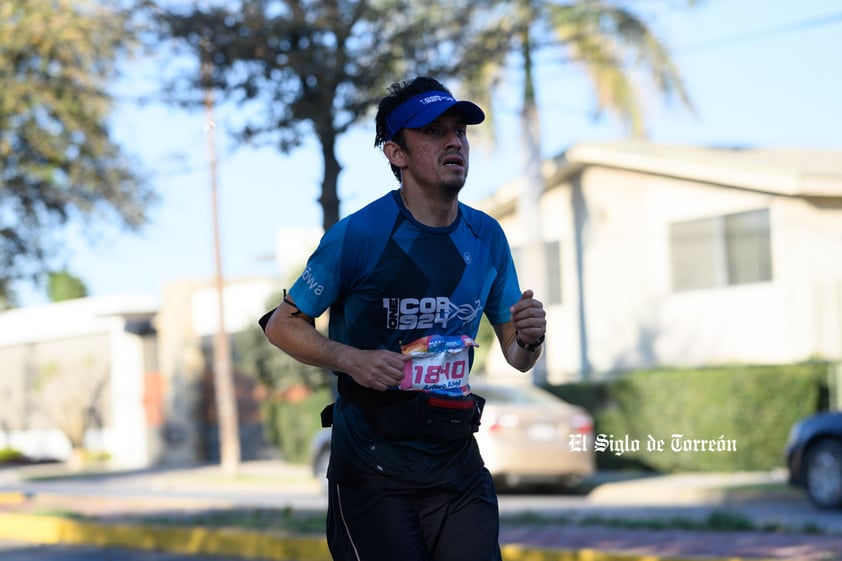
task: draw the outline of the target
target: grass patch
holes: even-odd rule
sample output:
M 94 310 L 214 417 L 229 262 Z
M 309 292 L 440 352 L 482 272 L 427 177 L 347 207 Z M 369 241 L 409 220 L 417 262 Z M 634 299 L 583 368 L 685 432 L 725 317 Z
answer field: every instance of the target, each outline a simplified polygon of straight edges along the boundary
M 325 514 L 320 512 L 298 512 L 290 508 L 280 509 L 246 509 L 211 511 L 177 517 L 157 517 L 141 518 L 145 523 L 172 524 L 182 526 L 196 526 L 210 528 L 237 528 L 258 531 L 268 531 L 286 533 L 325 533 Z
M 519 526 L 538 526 L 542 527 L 551 526 L 563 526 L 573 524 L 575 520 L 570 516 L 564 515 L 546 516 L 536 512 L 528 511 L 512 515 L 501 516 L 501 522 L 504 521 L 510 525 Z
M 67 510 L 41 510 L 34 513 L 40 516 L 44 516 L 67 519 L 77 521 L 88 521 L 93 519 L 91 517 L 81 513 Z
M 779 481 L 769 482 L 729 486 L 725 489 L 739 492 L 782 492 L 787 492 L 792 491 L 797 493 L 788 483 Z
M 808 522 L 799 527 L 799 532 L 806 534 L 820 535 L 825 533 L 825 530 L 818 525 L 812 522 Z
M 40 515 L 90 522 L 140 524 L 156 526 L 193 527 L 206 528 L 234 528 L 253 531 L 275 532 L 287 534 L 302 534 L 325 533 L 325 513 L 312 511 L 300 512 L 290 508 L 284 509 L 246 509 L 216 510 L 196 512 L 143 515 L 119 518 L 93 516 L 66 510 L 48 510 L 36 512 Z
M 527 512 L 501 516 L 501 523 L 512 526 L 528 527 L 573 526 L 596 526 L 635 530 L 677 530 L 711 532 L 745 532 L 825 534 L 825 530 L 812 522 L 796 528 L 774 523 L 757 524 L 741 513 L 724 509 L 715 509 L 702 519 L 679 516 L 660 518 L 644 518 L 592 515 L 581 517 L 565 514 L 549 515 L 533 512 Z M 232 509 L 182 513 L 146 515 L 135 516 L 118 522 L 162 526 L 217 528 L 237 528 L 246 530 L 288 534 L 322 534 L 325 530 L 325 513 L 321 511 L 297 511 L 292 508 L 278 509 Z M 36 514 L 85 521 L 113 523 L 113 518 L 102 519 L 67 510 L 40 511 Z
M 710 512 L 705 518 L 699 519 L 679 516 L 664 518 L 635 518 L 612 516 L 590 515 L 579 518 L 564 515 L 558 516 L 544 516 L 539 513 L 528 512 L 502 517 L 501 520 L 510 525 L 519 526 L 562 526 L 566 525 L 597 526 L 638 530 L 676 530 L 718 532 L 752 532 L 825 534 L 824 530 L 816 524 L 809 524 L 796 528 L 789 527 L 776 523 L 757 524 L 741 513 L 724 509 L 717 509 Z
M 706 524 L 710 530 L 717 531 L 755 531 L 758 529 L 756 524 L 750 519 L 742 514 L 732 511 L 716 509 L 710 513 L 706 520 Z

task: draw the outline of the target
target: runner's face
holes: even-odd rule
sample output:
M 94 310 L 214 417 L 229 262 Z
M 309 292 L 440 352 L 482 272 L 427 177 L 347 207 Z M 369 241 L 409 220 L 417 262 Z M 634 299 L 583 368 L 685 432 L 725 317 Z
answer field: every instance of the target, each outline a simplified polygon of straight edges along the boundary
M 405 136 L 407 147 L 407 167 L 401 171 L 403 182 L 412 182 L 426 188 L 440 189 L 451 195 L 458 194 L 466 181 L 468 169 L 469 145 L 466 132 L 467 127 L 461 115 L 456 110 L 450 110 L 431 123 L 419 129 L 405 129 Z

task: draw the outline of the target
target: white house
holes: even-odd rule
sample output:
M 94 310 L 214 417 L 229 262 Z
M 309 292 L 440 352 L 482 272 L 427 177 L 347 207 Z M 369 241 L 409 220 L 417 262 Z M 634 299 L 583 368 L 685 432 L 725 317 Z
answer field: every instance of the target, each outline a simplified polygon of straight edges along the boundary
M 541 203 L 541 215 L 526 220 L 540 220 L 546 279 L 521 278 L 522 287 L 542 286 L 549 315 L 545 366 L 551 382 L 623 370 L 661 366 L 694 366 L 730 363 L 789 363 L 813 358 L 842 359 L 842 150 L 730 149 L 622 142 L 577 144 L 544 166 L 546 186 Z M 507 185 L 479 206 L 499 219 L 509 237 L 517 261 L 531 240 L 525 240 L 517 211 L 518 182 Z
M 153 465 L 187 465 L 206 460 L 213 454 L 210 401 L 207 379 L 212 367 L 205 355 L 219 320 L 215 287 L 211 281 L 173 281 L 164 286 L 162 299 L 142 294 L 119 294 L 93 297 L 0 312 L 0 448 L 10 447 L 34 458 L 69 459 L 73 448 L 67 435 L 84 434 L 83 445 L 87 451 L 106 453 L 114 467 L 131 468 Z M 257 325 L 257 318 L 265 312 L 269 297 L 278 291 L 276 279 L 250 278 L 227 281 L 224 293 L 226 331 L 232 334 Z M 243 412 L 240 416 L 241 433 L 256 434 L 261 422 Z M 243 455 L 258 454 L 262 442 L 243 443 Z M 241 385 L 243 404 L 252 405 L 252 398 Z
M 11 447 L 32 457 L 67 459 L 71 454 L 71 445 L 65 434 L 84 432 L 86 448 L 109 453 L 119 466 L 134 467 L 146 465 L 154 444 L 147 429 L 150 412 L 144 399 L 149 380 L 157 374 L 154 332 L 151 321 L 158 308 L 157 302 L 149 296 L 132 294 L 77 299 L 59 303 L 9 311 L 0 315 L 0 447 Z

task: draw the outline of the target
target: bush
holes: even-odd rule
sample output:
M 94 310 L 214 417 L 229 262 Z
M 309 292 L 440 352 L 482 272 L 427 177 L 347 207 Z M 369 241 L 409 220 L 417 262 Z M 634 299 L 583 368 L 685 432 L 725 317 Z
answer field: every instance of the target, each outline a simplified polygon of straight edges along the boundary
M 597 465 L 603 469 L 633 467 L 663 471 L 707 471 L 768 470 L 782 465 L 784 448 L 790 426 L 797 420 L 827 406 L 827 366 L 824 362 L 779 366 L 741 366 L 687 370 L 636 371 L 624 375 L 611 382 L 566 385 L 549 389 L 563 398 L 585 407 L 595 418 L 595 434 L 615 449 L 598 450 Z M 646 449 L 649 442 L 662 444 L 662 448 Z M 626 442 L 640 449 L 626 451 Z
M 0 464 L 13 463 L 20 462 L 24 459 L 24 455 L 20 452 L 11 448 L 4 448 L 0 450 Z
M 268 400 L 262 404 L 263 410 L 264 424 L 270 441 L 278 447 L 284 460 L 293 463 L 307 463 L 309 459 L 311 441 L 321 427 L 321 421 L 320 414 L 323 408 L 333 400 L 331 391 L 325 387 L 313 391 L 306 397 L 298 401 L 282 400 Z

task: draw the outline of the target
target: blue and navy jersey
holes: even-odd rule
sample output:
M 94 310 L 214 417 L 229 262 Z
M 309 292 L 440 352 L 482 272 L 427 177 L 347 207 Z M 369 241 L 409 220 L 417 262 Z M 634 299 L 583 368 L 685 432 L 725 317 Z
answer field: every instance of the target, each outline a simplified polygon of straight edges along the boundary
M 460 203 L 458 219 L 447 228 L 431 228 L 416 221 L 403 205 L 399 192 L 395 190 L 342 220 L 327 232 L 307 264 L 305 271 L 289 291 L 299 310 L 312 317 L 318 317 L 330 307 L 329 338 L 363 349 L 388 349 L 400 352 L 400 345 L 431 334 L 476 336 L 482 313 L 486 314 L 493 325 L 510 321 L 509 307 L 519 299 L 520 291 L 507 240 L 498 222 L 486 214 Z
M 329 309 L 329 338 L 362 349 L 387 349 L 400 353 L 401 345 L 429 335 L 476 336 L 483 313 L 493 325 L 510 321 L 510 306 L 519 299 L 521 294 L 508 242 L 497 220 L 460 202 L 456 221 L 446 228 L 431 228 L 416 221 L 405 207 L 398 191 L 392 191 L 337 223 L 326 232 L 303 273 L 288 292 L 299 309 L 310 317 L 317 317 Z M 483 466 L 474 437 L 444 442 L 410 442 L 380 441 L 371 431 L 359 406 L 361 397 L 381 404 L 398 401 L 406 391 L 377 392 L 360 387 L 346 374 L 338 372 L 340 396 L 334 408 L 330 477 L 340 482 L 361 485 L 416 486 L 456 479 Z

